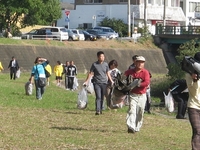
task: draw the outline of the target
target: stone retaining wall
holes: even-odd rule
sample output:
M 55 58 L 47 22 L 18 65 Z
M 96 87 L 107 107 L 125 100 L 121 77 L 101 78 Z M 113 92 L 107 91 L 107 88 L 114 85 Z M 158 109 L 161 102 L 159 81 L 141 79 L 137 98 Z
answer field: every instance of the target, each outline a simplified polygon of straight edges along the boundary
M 59 60 L 63 63 L 67 60 L 73 60 L 78 69 L 78 72 L 85 73 L 88 71 L 92 63 L 97 60 L 97 58 L 96 53 L 103 49 L 84 49 L 76 48 L 72 49 L 61 47 L 39 46 L 26 46 L 6 45 L 0 45 L 0 60 L 2 63 L 5 69 L 7 68 L 10 60 L 12 56 L 15 56 L 18 61 L 19 64 L 22 71 L 30 71 L 34 63 L 35 57 L 39 56 L 47 58 L 50 62 L 51 67 L 52 66 L 56 65 L 56 61 Z M 110 49 L 106 49 L 102 50 L 104 51 L 106 57 L 106 61 L 108 62 L 113 59 L 117 60 L 119 64 L 119 68 L 122 72 L 125 71 L 132 62 L 132 56 L 138 54 L 136 55 L 141 55 L 145 57 L 146 58 L 146 62 L 145 66 L 151 73 L 166 74 L 167 72 L 166 66 L 167 66 L 163 53 L 162 49 L 156 50 L 130 50 Z M 5 72 L 7 71 L 9 70 L 5 70 Z

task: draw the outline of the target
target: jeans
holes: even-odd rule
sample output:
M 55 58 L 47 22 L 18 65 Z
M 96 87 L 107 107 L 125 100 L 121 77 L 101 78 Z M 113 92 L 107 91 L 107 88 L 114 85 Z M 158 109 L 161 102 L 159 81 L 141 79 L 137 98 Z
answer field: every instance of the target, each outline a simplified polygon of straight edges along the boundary
M 73 89 L 74 79 L 74 77 L 68 77 L 68 87 L 69 89 Z
M 40 100 L 41 98 L 42 100 L 42 95 L 43 95 L 45 90 L 45 86 L 43 87 L 42 87 L 38 84 L 38 80 L 35 80 L 36 96 L 36 98 Z
M 96 113 L 97 112 L 102 112 L 103 104 L 104 97 L 106 93 L 106 90 L 107 84 L 103 83 L 94 83 L 94 89 L 96 97 L 95 106 Z

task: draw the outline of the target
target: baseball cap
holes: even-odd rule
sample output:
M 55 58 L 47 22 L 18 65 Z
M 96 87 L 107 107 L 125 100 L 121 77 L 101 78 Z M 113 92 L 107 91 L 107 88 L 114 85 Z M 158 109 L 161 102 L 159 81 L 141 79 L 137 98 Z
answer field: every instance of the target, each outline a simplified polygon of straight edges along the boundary
M 145 58 L 142 56 L 138 56 L 136 59 L 136 61 L 144 61 L 145 63 Z

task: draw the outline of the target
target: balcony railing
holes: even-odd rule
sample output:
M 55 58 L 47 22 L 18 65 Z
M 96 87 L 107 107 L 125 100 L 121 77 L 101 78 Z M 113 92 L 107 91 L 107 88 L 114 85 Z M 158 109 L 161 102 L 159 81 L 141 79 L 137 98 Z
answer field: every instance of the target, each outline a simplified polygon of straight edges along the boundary
M 162 26 L 158 25 L 160 26 L 156 26 L 156 35 L 168 34 L 169 35 L 194 35 L 194 34 L 196 35 L 200 35 L 200 26 Z

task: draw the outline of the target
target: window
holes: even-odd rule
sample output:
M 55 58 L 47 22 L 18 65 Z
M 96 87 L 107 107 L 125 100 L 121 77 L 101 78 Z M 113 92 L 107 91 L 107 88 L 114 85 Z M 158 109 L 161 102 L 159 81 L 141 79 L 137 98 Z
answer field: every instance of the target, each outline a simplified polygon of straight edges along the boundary
M 193 11 L 200 12 L 200 3 L 198 2 L 189 2 L 189 12 L 195 12 Z
M 179 7 L 180 5 L 180 0 L 171 0 L 171 6 L 174 7 Z
M 151 0 L 148 0 L 148 4 L 151 4 Z
M 126 3 L 124 2 L 128 3 L 128 0 L 119 0 L 120 3 Z
M 102 3 L 102 0 L 84 0 L 84 3 Z

